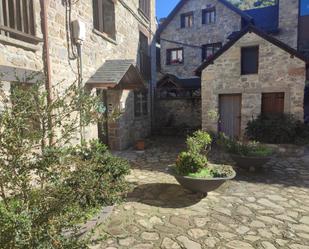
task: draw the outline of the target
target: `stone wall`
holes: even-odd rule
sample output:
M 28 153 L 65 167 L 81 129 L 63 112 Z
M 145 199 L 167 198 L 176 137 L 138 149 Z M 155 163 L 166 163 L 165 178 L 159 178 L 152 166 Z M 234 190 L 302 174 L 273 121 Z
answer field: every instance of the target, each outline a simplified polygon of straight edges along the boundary
M 167 98 L 165 99 L 156 99 L 155 104 L 155 128 L 158 133 L 165 133 L 169 132 L 180 133 L 187 129 L 192 130 L 201 128 L 201 98 Z
M 280 40 L 287 44 L 295 49 L 297 49 L 298 32 L 298 28 L 299 6 L 299 0 L 279 0 L 279 25 L 280 33 L 274 37 Z
M 203 1 L 199 0 L 191 0 L 186 3 L 161 34 L 161 71 L 164 73 L 170 73 L 178 76 L 179 77 L 186 77 L 195 76 L 194 71 L 202 62 L 202 48 L 191 47 L 179 45 L 162 40 L 163 39 L 179 42 L 192 45 L 201 46 L 205 44 L 212 43 L 222 42 L 223 44 L 227 42 L 227 37 L 234 31 L 240 30 L 241 26 L 241 20 L 240 16 L 216 0 L 207 0 Z M 177 48 L 179 47 L 184 47 L 184 64 L 178 65 L 166 65 L 166 50 L 172 48 Z M 205 9 L 209 5 L 216 7 L 216 23 L 204 25 L 202 23 L 202 9 Z M 180 28 L 180 17 L 182 13 L 191 12 L 189 11 L 194 11 L 194 22 L 193 27 L 187 28 Z
M 106 60 L 115 59 L 134 59 L 138 65 L 139 35 L 140 31 L 149 37 L 149 44 L 151 44 L 156 28 L 155 13 L 155 0 L 151 0 L 151 16 L 149 21 L 138 9 L 139 5 L 139 0 L 117 0 L 115 6 L 116 28 L 116 39 L 114 40 L 103 35 L 93 29 L 93 16 L 92 1 L 89 0 L 85 1 L 80 0 L 78 1 L 73 1 L 71 14 L 72 20 L 79 19 L 86 23 L 86 39 L 82 48 L 83 72 L 84 82 L 86 82 Z M 48 8 L 48 22 L 52 80 L 53 85 L 61 82 L 60 86 L 64 88 L 75 81 L 77 78 L 77 60 L 68 58 L 73 56 L 71 49 L 67 42 L 67 30 L 65 1 L 54 0 L 50 0 Z M 42 55 L 43 43 L 35 45 L 12 39 L 6 37 L 0 36 L 0 48 L 1 52 L 0 61 L 0 66 L 8 66 L 14 68 L 21 68 L 40 71 L 43 70 L 43 62 Z M 35 5 L 36 33 L 39 38 L 42 38 L 40 13 L 41 9 L 39 1 L 34 1 Z M 86 131 L 88 138 L 97 138 L 97 128 L 93 127 Z M 155 53 L 153 57 L 153 64 L 155 61 Z M 77 49 L 74 47 L 75 53 Z
M 285 102 L 284 111 L 295 115 L 298 119 L 302 120 L 304 113 L 303 105 L 305 81 L 305 63 L 301 60 L 295 57 L 291 59 L 291 55 L 283 50 L 253 33 L 247 33 L 228 50 L 215 60 L 214 64 L 208 66 L 202 73 L 202 123 L 203 129 L 217 131 L 217 123 L 209 118 L 208 111 L 218 111 L 219 94 L 242 94 L 241 119 L 241 130 L 243 134 L 249 120 L 259 115 L 261 111 L 261 101 L 262 93 L 285 92 Z M 241 47 L 259 45 L 259 73 L 252 75 L 240 75 L 241 67 L 240 55 Z

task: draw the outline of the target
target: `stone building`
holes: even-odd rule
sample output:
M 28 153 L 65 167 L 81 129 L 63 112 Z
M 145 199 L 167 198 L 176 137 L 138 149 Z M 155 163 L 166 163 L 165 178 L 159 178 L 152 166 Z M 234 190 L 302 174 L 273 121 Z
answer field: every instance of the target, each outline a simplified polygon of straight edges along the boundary
M 304 92 L 306 77 L 306 67 L 308 64 L 308 60 L 305 56 L 289 46 L 258 29 L 253 26 L 249 26 L 241 32 L 232 40 L 222 47 L 222 49 L 210 60 L 203 63 L 196 71 L 202 77 L 202 123 L 203 129 L 214 131 L 220 131 L 232 137 L 243 137 L 247 124 L 251 119 L 256 118 L 259 114 L 288 113 L 295 115 L 299 120 L 303 120 L 304 112 Z M 210 113 L 219 113 L 219 119 L 213 117 Z
M 110 145 L 111 149 L 123 149 L 131 145 L 137 140 L 148 135 L 150 131 L 150 89 L 153 82 L 151 76 L 151 71 L 155 71 L 155 46 L 152 46 L 153 40 L 153 35 L 156 31 L 155 8 L 155 0 L 95 0 L 91 1 L 51 0 L 29 0 L 23 1 L 0 1 L 0 70 L 3 74 L 2 81 L 6 82 L 5 88 L 9 91 L 10 83 L 15 80 L 14 76 L 16 71 L 20 75 L 30 74 L 34 71 L 43 72 L 46 67 L 46 56 L 44 50 L 44 15 L 44 4 L 47 11 L 46 16 L 49 49 L 50 67 L 49 75 L 52 86 L 62 81 L 60 85 L 64 88 L 79 78 L 78 71 L 78 62 L 81 58 L 83 68 L 82 73 L 84 85 L 92 89 L 104 92 L 102 101 L 106 104 L 108 111 L 120 110 L 121 115 L 118 119 L 96 127 L 87 127 L 85 137 L 89 139 L 99 137 Z M 81 47 L 81 54 L 78 53 L 78 48 L 73 40 L 72 21 L 79 20 L 85 24 L 85 38 Z M 114 67 L 113 75 L 108 74 L 110 66 Z M 107 129 L 107 133 L 102 134 L 102 125 Z
M 309 53 L 309 0 L 277 0 L 273 6 L 246 10 L 241 10 L 237 8 L 228 1 L 224 0 L 181 0 L 159 28 L 157 34 L 161 49 L 160 56 L 160 73 L 163 75 L 173 75 L 184 80 L 192 79 L 196 74 L 195 69 L 208 61 L 213 62 L 212 58 L 218 53 L 228 44 L 236 39 L 249 26 L 254 26 L 269 37 L 272 37 L 291 49 L 297 50 L 303 54 Z M 229 64 L 235 62 L 231 60 L 226 63 L 211 68 L 217 69 L 216 76 L 223 75 L 237 77 L 237 81 L 230 84 L 232 85 L 237 84 L 239 78 L 247 84 L 243 85 L 258 84 L 257 79 L 250 77 L 240 77 L 238 67 Z M 204 79 L 202 79 L 202 99 L 203 127 L 214 124 L 206 124 L 207 114 L 205 111 L 211 109 L 214 105 L 207 107 L 205 103 L 211 103 L 210 98 L 216 102 L 216 97 L 211 97 L 205 88 L 207 87 Z M 269 86 L 270 90 L 274 83 L 268 79 L 278 79 L 276 75 L 276 71 L 263 71 L 261 67 L 258 82 L 264 79 L 263 87 Z M 303 117 L 303 103 L 298 102 L 303 100 L 304 96 L 304 86 L 302 89 L 302 97 L 289 105 L 293 106 L 297 102 L 297 109 L 285 107 L 285 111 L 295 113 L 302 121 Z M 279 58 L 274 58 L 271 50 L 268 54 L 269 65 L 275 65 L 281 62 L 275 61 Z M 241 120 L 241 130 L 243 131 L 245 124 L 248 120 L 248 116 Z M 288 105 L 290 93 L 285 92 L 285 105 Z M 255 108 L 260 109 L 260 104 L 257 100 Z M 226 90 L 230 89 L 230 94 L 235 92 L 231 89 L 226 87 Z M 211 82 L 207 81 L 207 84 L 214 83 L 216 86 L 217 82 Z M 289 75 L 282 75 L 282 77 L 290 78 Z M 307 78 L 309 79 L 309 70 L 307 70 Z M 240 63 L 239 58 L 234 58 L 239 60 L 234 63 Z M 222 82 L 219 87 L 223 88 Z M 284 85 L 291 83 L 284 82 Z M 301 93 L 297 91 L 297 96 Z M 254 112 L 254 116 L 259 112 Z M 230 82 L 227 78 L 226 83 Z M 245 39 L 245 36 L 239 40 Z M 232 69 L 237 71 L 232 72 Z

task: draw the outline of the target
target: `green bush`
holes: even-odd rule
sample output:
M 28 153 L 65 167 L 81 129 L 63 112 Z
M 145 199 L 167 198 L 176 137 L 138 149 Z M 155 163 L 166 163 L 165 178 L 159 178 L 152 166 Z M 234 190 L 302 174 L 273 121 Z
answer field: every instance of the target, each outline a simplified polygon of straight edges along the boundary
M 281 144 L 288 143 L 295 143 L 299 136 L 301 124 L 294 116 L 286 114 L 281 114 L 277 115 L 273 114 L 274 115 L 261 115 L 256 119 L 248 122 L 246 130 L 246 134 L 249 139 L 265 143 Z
M 186 143 L 189 151 L 193 153 L 204 153 L 208 151 L 210 147 L 212 141 L 211 137 L 208 133 L 201 130 L 194 132 L 192 136 L 187 138 Z
M 198 154 L 190 152 L 183 152 L 179 154 L 179 155 L 176 162 L 176 169 L 178 174 L 183 175 L 187 175 L 190 173 L 195 173 L 206 167 L 207 162 L 207 158 L 205 156 Z
M 264 157 L 269 156 L 273 154 L 273 150 L 270 148 L 261 144 L 256 142 L 252 142 L 244 143 L 240 141 L 234 140 L 236 139 L 231 139 L 227 137 L 223 134 L 221 133 L 218 138 L 217 140 L 217 144 L 222 148 L 228 152 L 234 154 L 244 156 L 249 156 Z

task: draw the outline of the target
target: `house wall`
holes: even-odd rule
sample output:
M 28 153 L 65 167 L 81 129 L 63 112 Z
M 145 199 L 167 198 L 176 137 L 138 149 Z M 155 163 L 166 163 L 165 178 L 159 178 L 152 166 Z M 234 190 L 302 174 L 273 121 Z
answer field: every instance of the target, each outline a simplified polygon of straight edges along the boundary
M 138 54 L 139 46 L 139 32 L 142 31 L 149 37 L 149 45 L 152 41 L 153 35 L 156 29 L 155 12 L 155 0 L 151 0 L 151 16 L 149 21 L 142 15 L 138 9 L 139 5 L 139 0 L 132 0 L 128 1 L 120 0 L 115 1 L 116 32 L 116 40 L 111 40 L 93 29 L 93 16 L 92 1 L 80 1 L 72 1 L 72 20 L 79 19 L 86 23 L 86 39 L 83 44 L 82 50 L 83 68 L 83 77 L 85 82 L 104 64 L 105 60 L 112 59 L 134 59 L 139 64 Z M 67 25 L 65 1 L 54 0 L 50 0 L 48 6 L 48 21 L 52 85 L 59 83 L 61 88 L 65 88 L 77 79 L 77 63 L 76 59 L 68 59 L 73 56 L 67 40 Z M 11 66 L 13 71 L 16 67 L 32 70 L 43 71 L 43 44 L 34 45 L 17 40 L 7 38 L 0 35 L 0 66 Z M 34 1 L 35 5 L 36 32 L 38 37 L 42 38 L 40 13 L 41 9 L 39 1 Z M 93 126 L 86 129 L 86 138 L 97 138 L 97 127 Z M 155 64 L 155 53 L 152 57 Z
M 240 30 L 241 26 L 241 20 L 240 16 L 216 0 L 207 0 L 203 1 L 199 0 L 191 0 L 186 3 L 161 34 L 161 72 L 173 74 L 179 77 L 189 77 L 195 75 L 194 70 L 201 64 L 202 58 L 202 49 L 200 48 L 183 46 L 165 41 L 164 40 L 176 41 L 187 44 L 199 46 L 210 43 L 222 42 L 223 44 L 227 42 L 227 37 L 234 31 Z M 184 47 L 184 64 L 178 65 L 166 65 L 166 50 L 172 48 L 177 48 L 179 47 Z M 202 25 L 202 9 L 205 9 L 208 5 L 212 6 L 216 6 L 216 16 L 217 20 L 215 24 L 206 25 Z M 193 27 L 187 28 L 181 28 L 180 25 L 181 24 L 180 19 L 181 14 L 191 11 L 194 11 L 194 22 Z
M 280 33 L 277 35 L 275 37 L 283 42 L 287 44 L 295 49 L 297 49 L 298 37 L 298 28 L 299 6 L 299 0 L 279 0 L 279 25 Z
M 170 129 L 174 133 L 181 133 L 185 130 L 195 130 L 201 128 L 201 98 L 167 98 L 165 99 L 156 99 L 155 106 L 155 117 L 156 131 L 159 133 L 163 133 Z
M 285 92 L 285 104 L 284 111 L 295 115 L 298 119 L 303 120 L 304 111 L 303 107 L 305 80 L 305 63 L 301 60 L 297 58 L 291 58 L 291 55 L 278 47 L 272 44 L 253 33 L 247 33 L 211 65 L 204 69 L 202 73 L 202 123 L 203 129 L 208 130 L 217 131 L 217 122 L 210 118 L 209 111 L 219 112 L 219 94 L 242 94 L 241 117 L 241 130 L 243 135 L 249 120 L 258 116 L 261 111 L 261 101 L 262 93 L 273 92 Z M 254 45 L 259 45 L 259 73 L 252 75 L 240 75 L 241 67 L 241 47 L 246 46 L 251 46 Z

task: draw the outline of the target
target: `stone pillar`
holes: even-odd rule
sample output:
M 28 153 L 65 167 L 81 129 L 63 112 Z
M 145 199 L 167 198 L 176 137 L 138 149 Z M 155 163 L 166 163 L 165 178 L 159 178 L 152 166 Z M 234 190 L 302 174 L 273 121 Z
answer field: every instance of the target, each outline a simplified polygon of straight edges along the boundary
M 275 37 L 287 44 L 295 49 L 297 49 L 298 32 L 298 28 L 299 6 L 299 0 L 278 0 L 279 2 L 279 26 L 280 32 L 278 36 Z

